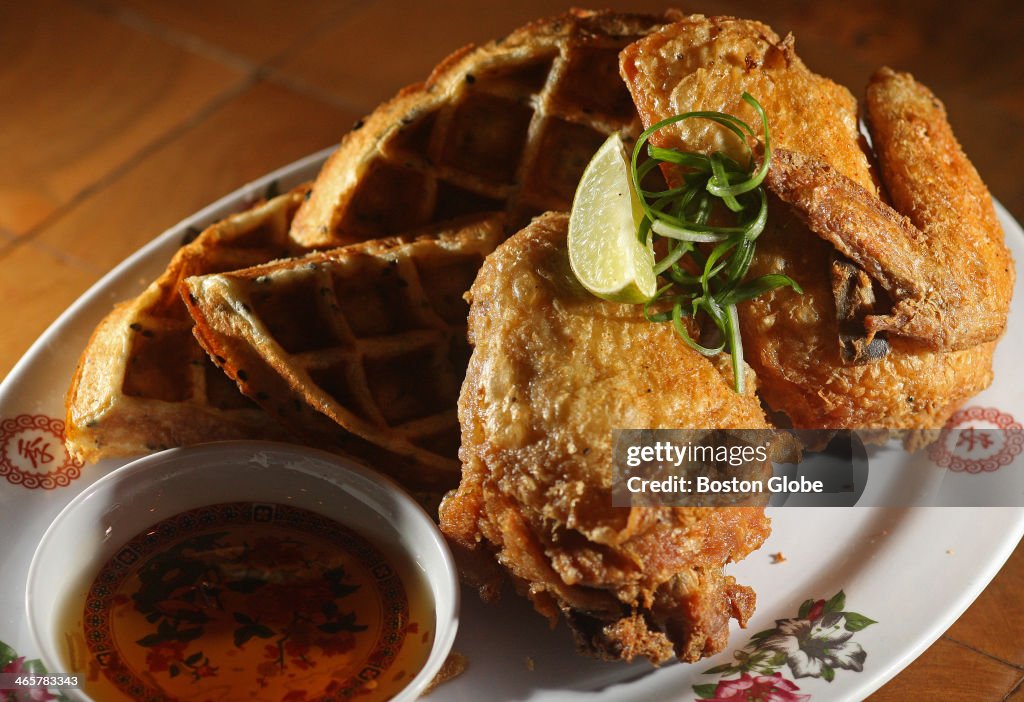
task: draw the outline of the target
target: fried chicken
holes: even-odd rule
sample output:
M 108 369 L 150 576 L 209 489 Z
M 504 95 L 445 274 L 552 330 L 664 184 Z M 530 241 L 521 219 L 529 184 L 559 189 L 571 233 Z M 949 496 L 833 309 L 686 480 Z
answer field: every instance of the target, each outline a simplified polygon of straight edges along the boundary
M 733 18 L 692 16 L 631 45 L 621 54 L 621 70 L 646 125 L 690 110 L 721 110 L 757 125 L 760 121 L 739 96 L 746 89 L 765 106 L 776 148 L 767 182 L 771 190 L 769 219 L 748 276 L 783 273 L 799 281 L 805 293 L 777 289 L 740 306 L 745 355 L 759 377 L 761 396 L 772 409 L 784 411 L 798 428 L 934 428 L 942 425 L 959 404 L 991 383 L 992 351 L 1005 323 L 1013 272 L 988 193 L 953 137 L 940 103 L 908 76 L 882 70 L 873 81 L 868 95 L 869 115 L 884 182 L 899 213 L 883 201 L 857 126 L 856 102 L 847 90 L 810 72 L 795 54 L 792 36 L 781 39 L 763 24 Z M 746 156 L 738 140 L 705 121 L 689 120 L 657 133 L 655 144 L 708 153 L 722 148 L 738 159 Z
M 550 214 L 540 217 L 489 255 L 470 292 L 469 334 L 474 349 L 459 401 L 463 472 L 460 488 L 448 496 L 440 509 L 441 527 L 455 548 L 465 578 L 479 586 L 484 597 L 496 596 L 502 567 L 539 611 L 555 621 L 563 613 L 582 651 L 612 660 L 646 656 L 655 663 L 677 658 L 691 662 L 721 650 L 726 644 L 730 617 L 744 623 L 754 610 L 754 592 L 723 573 L 723 567 L 757 549 L 769 534 L 769 522 L 760 507 L 612 507 L 612 431 L 617 428 L 768 428 L 755 392 L 756 381 L 748 369 L 746 393 L 733 391 L 728 356 L 710 360 L 685 345 L 668 326 L 646 322 L 640 306 L 614 304 L 593 297 L 578 284 L 570 269 L 566 247 L 567 216 Z
M 924 277 L 934 288 L 927 302 L 935 308 L 940 348 L 963 348 L 999 338 L 1005 329 L 1016 272 L 988 190 L 954 136 L 941 102 L 925 87 L 906 74 L 883 68 L 872 77 L 866 92 L 867 119 L 886 189 L 894 205 L 923 236 L 919 237 L 926 260 Z
M 764 108 L 770 125 L 773 144 L 822 160 L 876 195 L 878 189 L 867 157 L 859 143 L 856 100 L 845 88 L 810 71 L 796 55 L 792 35 L 782 41 L 767 25 L 751 20 L 693 15 L 665 27 L 632 44 L 620 53 L 620 70 L 645 125 L 691 110 L 714 110 L 737 116 L 758 130 L 761 121 L 754 109 L 741 98 L 744 91 L 754 96 Z M 708 120 L 692 119 L 661 129 L 650 138 L 653 144 L 709 154 L 720 149 L 742 163 L 748 158 L 745 148 L 733 134 Z

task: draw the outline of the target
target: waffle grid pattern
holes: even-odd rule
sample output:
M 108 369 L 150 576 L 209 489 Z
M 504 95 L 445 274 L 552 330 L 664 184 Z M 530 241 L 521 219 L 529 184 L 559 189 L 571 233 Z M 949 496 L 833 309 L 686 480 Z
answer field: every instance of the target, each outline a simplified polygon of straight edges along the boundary
M 130 455 L 215 438 L 286 438 L 286 433 L 251 401 L 212 363 L 192 335 L 193 322 L 178 292 L 178 283 L 187 276 L 235 269 L 294 253 L 287 235 L 291 221 L 308 189 L 308 184 L 213 224 L 179 249 L 165 273 L 136 298 L 117 307 L 98 327 L 81 359 L 68 398 L 68 443 L 75 455 L 91 460 L 111 455 Z
M 493 217 L 460 231 L 412 241 L 379 240 L 224 274 L 193 278 L 185 281 L 200 340 L 211 354 L 227 360 L 222 366 L 250 396 L 297 434 L 320 445 L 360 453 L 346 445 L 351 434 L 443 475 L 458 479 L 459 427 L 455 409 L 469 354 L 466 332 L 467 304 L 463 298 L 485 257 L 496 246 L 502 234 L 501 218 Z
M 409 89 L 381 107 L 343 141 L 339 154 L 322 172 L 314 188 L 314 205 L 299 215 L 298 239 L 311 238 L 307 243 L 347 243 L 445 221 L 468 214 L 502 210 L 508 213 L 509 232 L 516 231 L 535 216 L 549 210 L 567 211 L 584 166 L 608 135 L 617 131 L 632 139 L 639 130 L 639 120 L 628 92 L 618 73 L 619 50 L 666 22 L 666 17 L 578 12 L 522 28 L 499 41 L 448 60 L 419 90 Z M 350 192 L 339 193 L 337 183 L 349 183 Z M 336 196 L 336 204 L 325 208 L 324 203 Z M 317 194 L 323 185 L 330 194 Z

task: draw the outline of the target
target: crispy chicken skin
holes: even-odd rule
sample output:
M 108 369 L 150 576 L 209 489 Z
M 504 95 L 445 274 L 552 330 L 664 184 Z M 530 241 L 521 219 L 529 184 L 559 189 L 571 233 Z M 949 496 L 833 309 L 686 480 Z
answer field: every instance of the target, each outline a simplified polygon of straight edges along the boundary
M 923 429 L 940 427 L 959 404 L 991 383 L 994 340 L 1002 332 L 1012 283 L 1012 268 L 986 190 L 954 140 L 939 102 L 909 77 L 882 70 L 873 81 L 868 100 L 875 145 L 879 152 L 884 180 L 900 213 L 881 200 L 856 123 L 856 103 L 847 90 L 811 73 L 795 55 L 792 37 L 781 40 L 763 24 L 729 18 L 692 16 L 630 46 L 621 54 L 621 71 L 647 125 L 681 112 L 705 109 L 729 112 L 757 126 L 755 112 L 739 100 L 743 89 L 755 96 L 766 109 L 776 150 L 769 176 L 770 212 L 749 276 L 785 272 L 803 285 L 803 296 L 782 288 L 741 305 L 740 314 L 746 358 L 758 375 L 761 396 L 771 408 L 784 411 L 798 428 L 870 428 Z M 843 354 L 836 285 L 844 266 L 858 282 L 864 347 L 874 350 L 856 363 Z M 741 157 L 738 141 L 708 136 L 711 129 L 704 121 L 689 120 L 661 133 L 660 145 L 707 153 L 721 147 Z M 888 331 L 878 354 L 874 335 Z M 991 292 L 976 289 L 989 283 L 999 289 Z M 965 284 L 974 276 L 980 280 L 975 289 Z
M 956 408 L 991 382 L 993 342 L 957 352 L 932 352 L 911 341 L 897 337 L 890 338 L 888 355 L 870 362 L 854 364 L 844 360 L 836 340 L 839 328 L 829 272 L 835 249 L 830 244 L 810 233 L 801 220 L 783 206 L 770 210 L 771 228 L 761 235 L 749 276 L 783 272 L 801 281 L 803 296 L 776 290 L 741 305 L 740 314 L 746 360 L 757 369 L 761 395 L 775 409 L 784 410 L 798 428 L 855 428 L 931 429 L 941 427 Z
M 956 142 L 940 102 L 908 74 L 900 74 L 886 68 L 877 72 L 868 87 L 866 103 L 873 138 L 882 166 L 883 180 L 896 206 L 911 216 L 905 216 L 839 173 L 824 161 L 781 149 L 775 153 L 767 181 L 770 189 L 799 213 L 811 229 L 876 280 L 896 304 L 887 314 L 868 314 L 863 321 L 869 336 L 885 330 L 938 350 L 965 349 L 1000 337 L 1005 327 L 1013 283 L 1012 263 L 986 187 Z
M 754 391 L 755 379 L 750 371 L 745 395 L 733 392 L 727 356 L 714 363 L 683 344 L 668 326 L 646 322 L 639 306 L 614 304 L 595 298 L 580 287 L 570 270 L 566 248 L 567 216 L 550 213 L 536 220 L 489 255 L 470 292 L 469 335 L 474 348 L 460 399 L 462 483 L 440 506 L 441 527 L 455 548 L 464 577 L 480 587 L 485 598 L 496 596 L 501 576 L 494 557 L 540 612 L 554 620 L 563 613 L 582 651 L 611 660 L 645 656 L 656 663 L 675 658 L 692 661 L 721 650 L 726 644 L 730 617 L 744 623 L 754 609 L 754 592 L 723 573 L 724 564 L 744 557 L 765 541 L 770 523 L 759 506 L 718 508 L 612 507 L 612 429 L 625 427 L 768 428 Z
M 782 41 L 767 25 L 751 20 L 694 15 L 663 28 L 626 48 L 620 55 L 620 68 L 645 126 L 674 115 L 693 110 L 713 110 L 735 115 L 759 131 L 761 121 L 753 108 L 741 99 L 744 90 L 757 98 L 766 111 L 774 144 L 827 162 L 873 194 L 878 190 L 868 159 L 859 142 L 856 99 L 845 88 L 810 71 L 796 55 L 792 35 Z M 687 150 L 706 153 L 721 150 L 744 163 L 748 154 L 735 136 L 710 121 L 693 119 L 657 131 L 650 141 L 659 146 L 684 146 Z
M 1005 329 L 1014 281 L 1015 270 L 988 189 L 956 140 L 941 102 L 909 74 L 882 68 L 870 79 L 866 94 L 867 119 L 885 186 L 893 204 L 922 234 L 920 241 L 927 261 L 923 277 L 936 289 L 927 295 L 924 303 L 934 308 L 923 320 L 939 317 L 939 347 L 962 348 L 998 338 Z

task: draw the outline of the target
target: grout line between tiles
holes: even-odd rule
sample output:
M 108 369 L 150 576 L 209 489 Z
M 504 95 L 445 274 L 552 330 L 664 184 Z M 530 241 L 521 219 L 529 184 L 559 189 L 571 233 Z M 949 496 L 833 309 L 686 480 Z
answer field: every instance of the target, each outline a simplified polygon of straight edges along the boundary
M 21 239 L 7 242 L 0 246 L 0 262 L 22 250 L 29 249 L 41 255 L 51 257 L 59 263 L 91 275 L 101 275 L 103 271 L 98 267 L 87 262 L 47 246 L 41 246 L 37 242 Z
M 951 642 L 977 653 L 1002 664 L 1006 665 L 1019 671 L 1024 671 L 1024 665 L 1016 664 L 992 654 L 984 650 L 948 635 L 944 633 L 943 637 Z
M 353 14 L 356 9 L 367 6 L 366 0 L 352 0 L 342 6 L 332 18 L 321 23 L 305 34 L 297 37 L 277 54 L 267 59 L 262 65 L 264 68 L 277 69 L 279 65 L 303 48 L 316 38 L 332 30 L 339 24 Z
M 1003 702 L 1007 702 L 1009 700 L 1022 688 L 1022 684 L 1024 684 L 1024 676 L 1022 676 L 1010 689 L 1004 696 L 1002 699 Z
M 299 50 L 310 40 L 332 29 L 351 14 L 356 9 L 366 5 L 366 1 L 354 0 L 341 4 L 333 14 L 306 33 L 297 37 L 281 51 L 262 62 L 258 62 L 230 50 L 213 41 L 205 39 L 197 35 L 168 26 L 150 18 L 142 12 L 110 3 L 105 0 L 78 0 L 85 7 L 135 30 L 151 35 L 171 45 L 224 64 L 235 69 L 252 74 L 262 71 L 286 59 L 293 53 Z
M 5 241 L 0 242 L 0 261 L 6 258 L 14 252 L 19 247 L 21 243 L 18 239 Z
M 350 100 L 315 86 L 300 79 L 289 75 L 273 67 L 266 77 L 267 81 L 285 88 L 297 94 L 326 103 L 336 108 L 355 113 L 361 116 L 368 114 L 372 111 L 374 106 L 363 101 Z M 338 134 L 339 141 L 343 134 Z
M 318 100 L 340 109 L 362 115 L 367 113 L 373 108 L 362 102 L 349 100 L 316 87 L 300 79 L 287 74 L 280 68 L 286 61 L 317 38 L 332 30 L 339 24 L 353 14 L 356 9 L 368 5 L 365 1 L 354 0 L 345 6 L 345 10 L 340 12 L 330 21 L 322 23 L 305 34 L 298 37 L 280 52 L 266 60 L 261 66 L 267 71 L 266 76 L 267 80 L 298 94 Z
M 26 246 L 44 255 L 49 255 L 61 263 L 70 267 L 87 273 L 91 275 L 100 276 L 104 274 L 109 270 L 110 266 L 98 265 L 53 246 L 43 241 L 37 240 L 32 240 L 25 242 Z
M 78 0 L 87 8 L 130 28 L 155 37 L 171 45 L 210 59 L 246 73 L 252 73 L 257 70 L 258 64 L 225 48 L 196 36 L 164 25 L 149 18 L 141 12 L 128 8 L 110 4 L 101 0 Z
M 216 45 L 185 33 L 165 27 L 132 10 L 112 7 L 99 0 L 79 0 L 87 7 L 139 31 L 150 33 L 167 42 L 222 62 L 242 71 L 245 75 L 241 80 L 224 90 L 188 117 L 141 147 L 122 162 L 82 189 L 15 240 L 5 243 L 0 238 L 0 258 L 6 257 L 20 245 L 31 242 L 43 231 L 61 219 L 80 204 L 116 181 L 134 167 L 161 148 L 197 126 L 217 110 L 261 81 L 269 79 L 273 69 L 315 37 L 331 29 L 364 3 L 352 2 L 344 6 L 344 11 L 337 12 L 332 21 L 323 22 L 312 30 L 298 37 L 281 51 L 259 64 L 244 59 Z M 288 80 L 276 80 L 275 82 L 293 91 L 348 111 L 357 111 L 354 106 L 323 94 L 317 95 Z M 95 267 L 82 259 L 36 244 L 33 248 L 50 254 L 66 264 L 95 272 Z

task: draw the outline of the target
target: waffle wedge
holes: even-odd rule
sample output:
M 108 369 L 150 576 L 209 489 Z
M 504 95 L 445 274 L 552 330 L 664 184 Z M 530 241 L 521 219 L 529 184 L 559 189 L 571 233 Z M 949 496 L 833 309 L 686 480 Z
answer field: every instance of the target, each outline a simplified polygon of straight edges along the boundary
M 192 337 L 192 321 L 177 291 L 179 281 L 188 276 L 247 267 L 297 252 L 287 236 L 290 224 L 309 187 L 302 186 L 212 225 L 178 251 L 164 273 L 136 298 L 118 305 L 97 327 L 81 356 L 66 399 L 67 421 L 67 444 L 72 454 L 90 462 L 106 457 L 135 455 L 168 447 L 221 439 L 262 438 L 285 438 L 288 434 L 270 417 L 240 393 L 235 386 L 210 360 Z
M 293 224 L 292 238 L 309 247 L 339 246 L 479 212 L 507 211 L 508 234 L 519 229 L 535 215 L 551 210 L 568 210 L 582 171 L 599 146 L 612 131 L 634 136 L 640 130 L 636 109 L 618 73 L 618 52 L 627 45 L 679 16 L 673 12 L 658 16 L 575 10 L 557 17 L 528 24 L 503 39 L 478 48 L 470 46 L 456 52 L 434 69 L 426 83 L 409 86 L 358 124 L 324 166 Z
M 457 52 L 435 69 L 426 83 L 409 87 L 373 113 L 345 139 L 323 169 L 306 203 L 295 192 L 213 228 L 180 252 L 163 276 L 137 299 L 119 307 L 99 326 L 82 357 L 67 399 L 69 448 L 87 461 L 115 455 L 129 455 L 175 445 L 230 438 L 282 436 L 282 430 L 266 414 L 245 401 L 202 355 L 189 335 L 191 324 L 173 290 L 183 277 L 257 265 L 286 254 L 335 247 L 439 225 L 445 227 L 471 214 L 506 211 L 505 235 L 512 232 L 536 213 L 569 207 L 580 174 L 597 147 L 613 130 L 632 135 L 640 128 L 634 106 L 618 74 L 617 54 L 623 47 L 676 17 L 575 11 L 530 24 L 497 42 Z M 294 214 L 289 237 L 284 230 Z
M 364 459 L 414 489 L 450 488 L 459 482 L 459 430 L 456 405 L 469 354 L 466 330 L 468 307 L 463 298 L 486 255 L 496 247 L 503 235 L 502 217 L 475 218 L 463 228 L 413 240 L 381 239 L 238 271 L 187 278 L 181 285 L 200 343 L 247 395 L 304 441 Z

